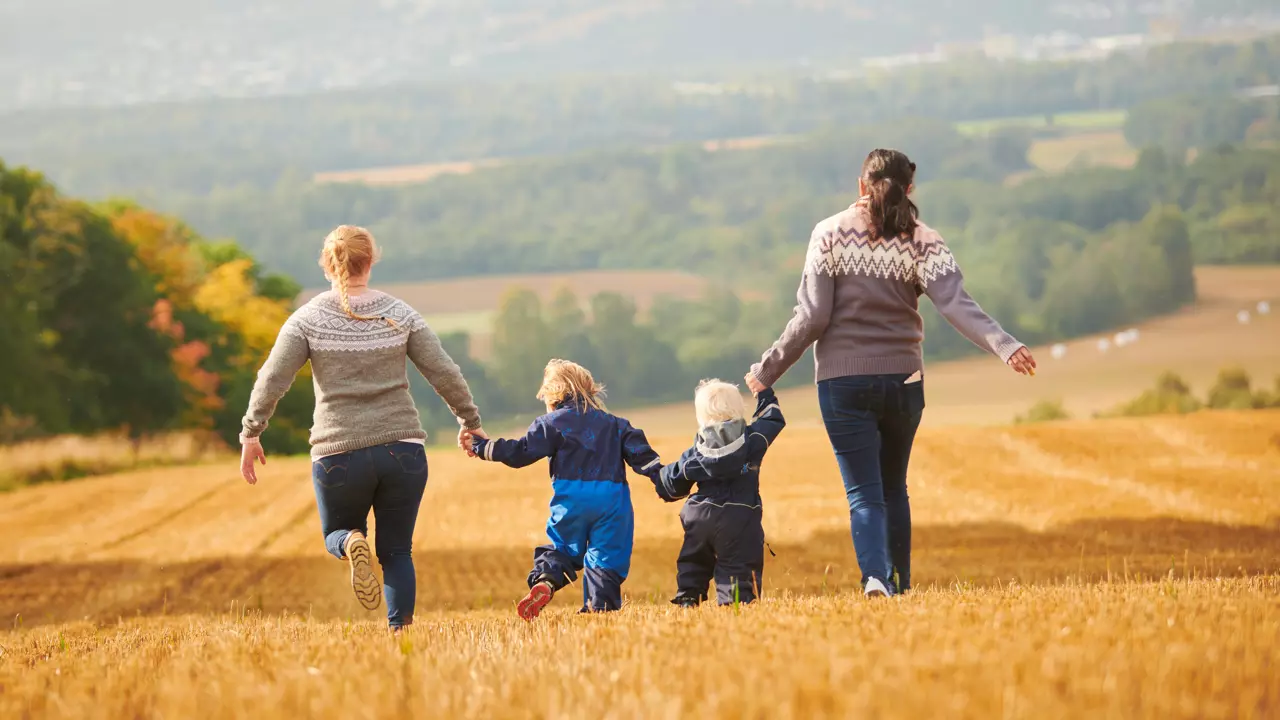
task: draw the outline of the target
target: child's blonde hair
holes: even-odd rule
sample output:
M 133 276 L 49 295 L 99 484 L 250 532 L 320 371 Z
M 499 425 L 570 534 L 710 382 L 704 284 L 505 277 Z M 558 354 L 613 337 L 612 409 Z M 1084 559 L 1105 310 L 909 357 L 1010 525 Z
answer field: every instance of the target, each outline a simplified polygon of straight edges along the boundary
M 350 308 L 349 289 L 350 277 L 366 274 L 380 257 L 380 251 L 372 234 L 365 228 L 349 225 L 343 225 L 334 229 L 325 239 L 320 256 L 319 264 L 328 279 L 336 284 L 341 306 L 350 318 L 365 320 L 382 320 L 393 326 L 395 322 L 388 318 L 359 315 Z
M 603 401 L 605 390 L 604 386 L 596 382 L 589 370 L 573 362 L 559 359 L 551 359 L 544 370 L 544 378 L 536 397 L 549 406 L 553 406 L 570 401 L 575 402 L 581 411 L 590 408 L 602 411 L 607 411 Z
M 737 386 L 717 379 L 708 379 L 700 382 L 695 392 L 695 413 L 700 426 L 705 427 L 718 423 L 745 419 L 746 410 L 742 396 Z

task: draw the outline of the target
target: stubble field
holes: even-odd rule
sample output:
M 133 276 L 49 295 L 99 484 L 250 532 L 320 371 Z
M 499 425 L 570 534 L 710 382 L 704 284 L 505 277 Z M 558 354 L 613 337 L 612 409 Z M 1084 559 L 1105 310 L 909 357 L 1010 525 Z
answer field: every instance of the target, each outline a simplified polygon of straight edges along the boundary
M 361 610 L 347 588 L 345 566 L 323 553 L 305 459 L 272 459 L 252 489 L 238 479 L 234 464 L 158 470 L 30 488 L 0 496 L 8 553 L 0 568 L 0 717 L 791 717 L 903 716 L 998 717 L 1268 717 L 1280 708 L 1280 413 L 1246 412 L 1004 428 L 925 428 L 911 467 L 918 591 L 879 603 L 861 599 L 842 489 L 825 436 L 805 427 L 786 431 L 765 462 L 766 533 L 775 555 L 766 560 L 766 599 L 756 607 L 678 610 L 669 605 L 679 533 L 677 507 L 659 502 L 641 480 L 632 484 L 637 516 L 636 552 L 624 613 L 578 617 L 579 589 L 570 588 L 531 626 L 513 616 L 533 546 L 541 541 L 549 490 L 543 467 L 513 472 L 440 449 L 431 452 L 432 474 L 417 533 L 419 604 L 417 624 L 398 641 L 383 631 L 381 613 Z M 673 426 L 655 441 L 664 457 L 674 457 L 688 437 Z

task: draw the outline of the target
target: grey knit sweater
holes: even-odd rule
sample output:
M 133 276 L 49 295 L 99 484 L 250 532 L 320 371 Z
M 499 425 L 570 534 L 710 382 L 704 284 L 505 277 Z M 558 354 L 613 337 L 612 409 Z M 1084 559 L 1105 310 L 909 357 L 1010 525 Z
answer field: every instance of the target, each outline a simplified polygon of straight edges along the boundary
M 310 441 L 314 458 L 402 440 L 427 438 L 409 390 L 406 357 L 412 361 L 466 429 L 480 428 L 482 420 L 459 368 L 443 349 L 439 340 L 416 311 L 398 299 L 376 290 L 349 303 L 356 314 L 393 320 L 394 326 L 380 319 L 364 320 L 350 318 L 342 309 L 337 294 L 331 291 L 318 295 L 296 311 L 281 328 L 275 344 L 257 377 L 243 422 L 244 437 L 256 437 L 264 431 L 278 403 L 308 359 L 311 363 L 316 402 Z
M 922 370 L 923 324 L 917 307 L 920 294 L 928 296 L 946 320 L 974 344 L 1006 361 L 1023 345 L 1002 329 L 964 290 L 962 272 L 939 233 L 920 223 L 913 236 L 888 239 L 872 237 L 863 200 L 817 225 L 811 237 L 794 314 L 782 335 L 751 370 L 763 385 L 772 386 L 815 341 L 816 381 L 852 375 L 913 373 Z

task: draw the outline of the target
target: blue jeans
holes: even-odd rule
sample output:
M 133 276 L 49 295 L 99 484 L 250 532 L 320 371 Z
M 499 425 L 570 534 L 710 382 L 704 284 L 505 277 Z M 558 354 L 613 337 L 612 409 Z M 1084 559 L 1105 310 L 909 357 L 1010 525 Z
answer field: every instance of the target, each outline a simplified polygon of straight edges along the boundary
M 529 585 L 545 580 L 557 591 L 577 579 L 577 571 L 583 571 L 584 612 L 602 612 L 622 609 L 621 585 L 629 573 L 634 533 L 634 516 L 629 487 L 626 483 L 603 481 L 554 480 L 552 501 L 546 531 L 551 543 L 535 549 L 533 568 L 528 577 Z
M 412 555 L 412 538 L 428 475 L 426 450 L 421 444 L 397 442 L 322 458 L 312 463 L 313 481 L 326 549 L 338 559 L 345 558 L 344 547 L 349 534 L 356 529 L 367 535 L 368 514 L 372 508 L 376 522 L 375 551 L 383 572 L 384 593 L 389 623 L 393 628 L 412 624 L 416 595 L 416 581 Z
M 906 384 L 909 374 L 848 376 L 821 381 L 818 385 L 819 402 L 824 423 L 841 471 L 849 506 L 852 536 L 864 584 L 874 576 L 900 592 L 910 588 L 911 518 L 906 479 L 911 450 L 924 408 L 923 381 Z

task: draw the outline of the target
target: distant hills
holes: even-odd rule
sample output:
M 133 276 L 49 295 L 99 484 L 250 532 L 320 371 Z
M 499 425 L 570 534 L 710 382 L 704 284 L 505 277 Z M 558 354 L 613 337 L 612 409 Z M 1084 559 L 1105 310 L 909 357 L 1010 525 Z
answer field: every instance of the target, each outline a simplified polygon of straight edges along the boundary
M 62 104 L 115 104 L 215 96 L 245 96 L 308 92 L 452 77 L 651 72 L 717 74 L 783 66 L 837 66 L 868 57 L 927 51 L 939 44 L 972 42 L 994 34 L 1092 36 L 1146 31 L 1170 4 L 1106 0 L 1035 3 L 1024 0 L 897 0 L 893 2 L 818 0 L 386 0 L 358 4 L 341 0 L 232 0 L 172 2 L 168 0 L 0 0 L 0 110 Z M 1255 13 L 1277 14 L 1268 0 L 1187 0 L 1178 19 L 1191 29 L 1241 22 Z

